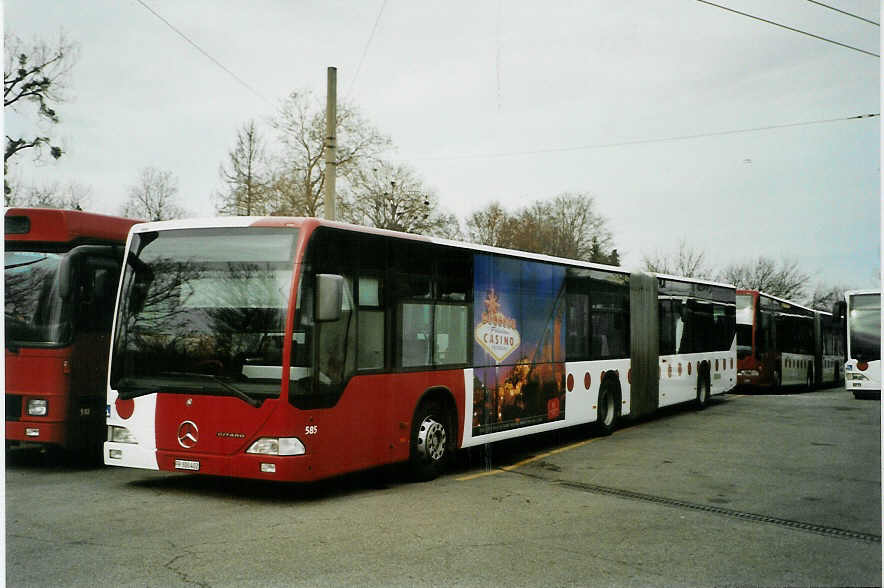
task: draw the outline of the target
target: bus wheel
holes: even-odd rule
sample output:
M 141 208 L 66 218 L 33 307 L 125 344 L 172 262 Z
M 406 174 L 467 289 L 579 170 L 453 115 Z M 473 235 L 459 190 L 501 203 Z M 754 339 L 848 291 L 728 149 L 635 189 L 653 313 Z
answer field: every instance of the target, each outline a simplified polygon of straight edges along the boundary
M 435 478 L 443 472 L 452 453 L 452 444 L 454 436 L 451 431 L 450 420 L 438 403 L 434 402 L 426 402 L 421 405 L 416 413 L 413 423 L 410 466 L 414 478 L 419 481 L 427 481 Z
M 698 378 L 697 387 L 697 394 L 695 402 L 696 408 L 699 410 L 703 410 L 708 406 L 710 398 L 710 383 L 704 372 L 701 372 Z
M 597 420 L 595 426 L 596 433 L 600 435 L 610 435 L 616 428 L 619 415 L 619 404 L 617 395 L 610 385 L 603 383 L 598 400 L 598 404 Z

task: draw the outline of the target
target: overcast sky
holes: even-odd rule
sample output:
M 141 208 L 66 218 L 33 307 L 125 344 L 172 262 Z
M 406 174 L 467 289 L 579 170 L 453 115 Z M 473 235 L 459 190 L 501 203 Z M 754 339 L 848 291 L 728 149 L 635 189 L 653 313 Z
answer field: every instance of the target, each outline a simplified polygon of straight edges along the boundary
M 233 145 L 238 128 L 249 119 L 266 120 L 290 91 L 309 89 L 324 101 L 327 66 L 338 67 L 338 92 L 395 143 L 393 157 L 412 165 L 446 208 L 461 218 L 495 200 L 511 209 L 567 191 L 593 194 L 627 267 L 640 267 L 642 255 L 673 251 L 682 237 L 717 267 L 762 255 L 798 260 L 801 269 L 829 286 L 868 287 L 878 284 L 881 233 L 880 118 L 837 120 L 880 112 L 880 58 L 692 0 L 523 1 L 519 0 L 424 1 L 420 0 L 304 1 L 142 0 L 221 65 L 214 63 L 136 0 L 90 1 L 6 0 L 4 7 L 5 30 L 24 39 L 55 40 L 61 31 L 80 48 L 67 92 L 69 101 L 58 106 L 61 123 L 48 131 L 66 150 L 60 161 L 34 164 L 29 154 L 19 155 L 11 173 L 25 183 L 76 182 L 91 188 L 91 210 L 116 214 L 144 166 L 171 171 L 179 179 L 180 204 L 198 217 L 216 214 L 210 195 L 221 186 L 217 170 Z M 805 0 L 715 0 L 718 4 L 873 53 L 880 53 L 880 27 Z M 824 0 L 824 4 L 880 23 L 878 0 Z M 36 118 L 31 108 L 3 116 L 7 134 L 33 133 Z

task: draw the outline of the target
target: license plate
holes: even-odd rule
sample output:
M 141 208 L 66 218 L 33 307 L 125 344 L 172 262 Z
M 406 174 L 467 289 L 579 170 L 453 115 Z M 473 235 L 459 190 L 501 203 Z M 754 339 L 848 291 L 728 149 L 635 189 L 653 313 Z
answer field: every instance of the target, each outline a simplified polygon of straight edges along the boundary
M 861 383 L 857 382 L 856 382 L 851 385 L 856 388 L 857 388 L 861 387 Z
M 200 467 L 199 462 L 194 460 L 189 460 L 175 459 L 175 469 L 185 470 L 192 471 L 198 471 Z

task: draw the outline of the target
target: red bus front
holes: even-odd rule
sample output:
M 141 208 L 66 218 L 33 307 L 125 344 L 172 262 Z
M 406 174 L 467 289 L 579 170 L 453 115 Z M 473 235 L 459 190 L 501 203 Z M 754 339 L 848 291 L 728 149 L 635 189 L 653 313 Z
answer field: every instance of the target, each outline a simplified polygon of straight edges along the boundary
M 136 221 L 79 212 L 38 209 L 8 209 L 5 218 L 5 353 L 6 437 L 7 445 L 36 443 L 78 450 L 96 446 L 103 434 L 104 393 L 113 301 L 117 286 L 124 239 L 128 229 Z

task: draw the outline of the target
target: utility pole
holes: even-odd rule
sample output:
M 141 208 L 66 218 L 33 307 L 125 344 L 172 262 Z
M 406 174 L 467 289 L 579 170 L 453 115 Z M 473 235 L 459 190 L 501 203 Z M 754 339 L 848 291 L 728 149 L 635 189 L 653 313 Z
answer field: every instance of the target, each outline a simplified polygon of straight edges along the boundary
M 330 220 L 336 220 L 335 202 L 336 198 L 335 186 L 336 180 L 336 67 L 327 67 L 327 116 L 326 149 L 325 190 L 324 209 L 326 218 Z

